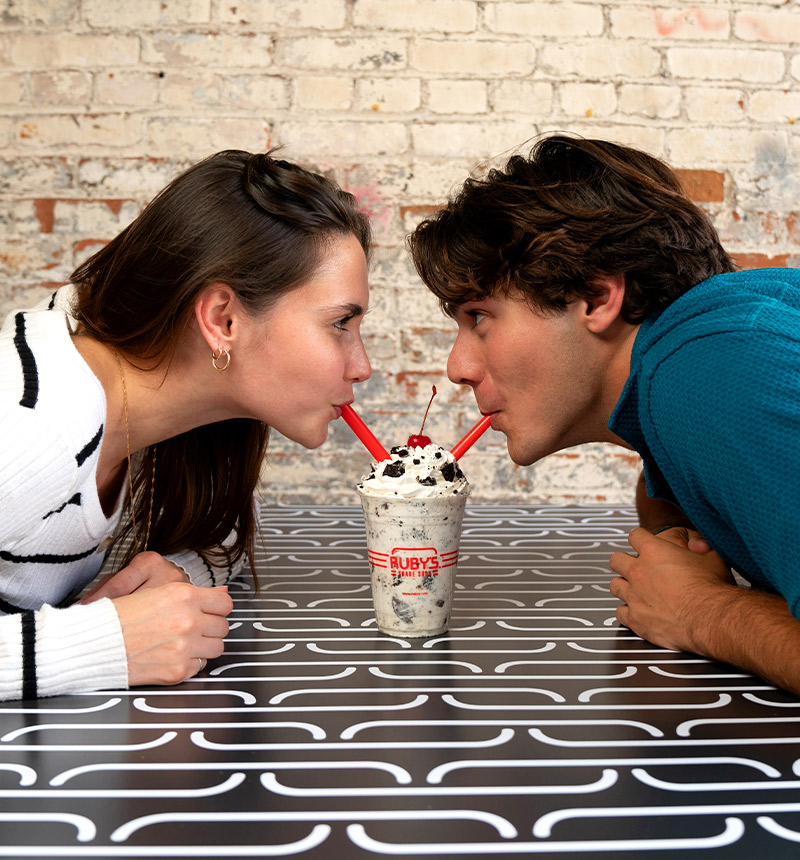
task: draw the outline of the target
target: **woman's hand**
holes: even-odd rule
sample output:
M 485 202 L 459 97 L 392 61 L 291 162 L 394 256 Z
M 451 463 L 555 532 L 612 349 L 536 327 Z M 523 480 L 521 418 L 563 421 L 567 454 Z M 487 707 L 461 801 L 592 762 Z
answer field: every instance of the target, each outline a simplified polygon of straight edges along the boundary
M 128 681 L 130 686 L 147 684 L 170 685 L 179 683 L 196 674 L 205 666 L 207 660 L 216 658 L 222 654 L 229 625 L 226 618 L 234 605 L 225 587 L 203 588 L 182 582 L 172 582 L 154 587 L 149 586 L 113 600 L 121 625 L 128 662 Z
M 637 528 L 630 534 L 630 544 L 637 555 L 617 552 L 610 559 L 611 570 L 619 575 L 610 582 L 609 590 L 624 603 L 617 610 L 616 619 L 641 637 L 654 644 L 675 650 L 698 651 L 698 642 L 704 641 L 704 625 L 713 624 L 714 619 L 708 617 L 714 598 L 730 587 L 737 587 L 728 566 L 693 530 L 674 528 L 655 536 L 645 529 Z
M 184 570 L 155 552 L 148 551 L 136 555 L 127 566 L 118 572 L 109 574 L 102 578 L 99 583 L 80 600 L 80 604 L 87 604 L 106 597 L 112 599 L 131 594 L 139 590 L 150 589 L 172 582 L 189 583 L 189 576 Z

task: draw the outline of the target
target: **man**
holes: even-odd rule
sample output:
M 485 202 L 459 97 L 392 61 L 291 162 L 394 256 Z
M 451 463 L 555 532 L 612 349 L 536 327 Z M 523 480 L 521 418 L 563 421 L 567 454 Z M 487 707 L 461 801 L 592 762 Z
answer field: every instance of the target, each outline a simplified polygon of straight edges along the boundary
M 472 385 L 480 411 L 492 414 L 492 426 L 506 435 L 510 457 L 524 466 L 565 447 L 593 441 L 615 442 L 640 453 L 645 471 L 636 494 L 641 526 L 630 533 L 631 553 L 613 554 L 611 593 L 621 600 L 617 620 L 653 643 L 735 664 L 800 694 L 800 392 L 800 270 L 737 271 L 705 214 L 686 198 L 670 168 L 643 152 L 601 141 L 554 135 L 536 143 L 528 157 L 515 156 L 484 179 L 469 179 L 447 206 L 418 227 L 408 241 L 418 272 L 459 328 L 447 366 L 451 381 Z M 737 587 L 730 568 L 745 577 L 754 588 Z

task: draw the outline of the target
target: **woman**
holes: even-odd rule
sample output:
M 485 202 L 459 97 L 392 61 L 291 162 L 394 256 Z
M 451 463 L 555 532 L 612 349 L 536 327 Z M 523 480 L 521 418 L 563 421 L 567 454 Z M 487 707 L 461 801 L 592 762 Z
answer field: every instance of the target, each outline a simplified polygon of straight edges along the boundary
M 222 651 L 232 604 L 224 584 L 240 569 L 253 541 L 256 523 L 253 499 L 270 426 L 309 449 L 321 445 L 340 404 L 353 401 L 352 384 L 366 380 L 371 372 L 358 329 L 368 302 L 367 267 L 371 230 L 352 197 L 323 177 L 267 155 L 226 150 L 198 163 L 167 186 L 130 226 L 73 273 L 71 282 L 35 309 L 10 314 L 0 334 L 0 425 L 4 442 L 0 473 L 4 496 L 0 536 L 0 699 L 24 698 L 139 684 L 174 684 L 194 675 Z M 113 546 L 122 555 L 115 572 L 75 603 Z

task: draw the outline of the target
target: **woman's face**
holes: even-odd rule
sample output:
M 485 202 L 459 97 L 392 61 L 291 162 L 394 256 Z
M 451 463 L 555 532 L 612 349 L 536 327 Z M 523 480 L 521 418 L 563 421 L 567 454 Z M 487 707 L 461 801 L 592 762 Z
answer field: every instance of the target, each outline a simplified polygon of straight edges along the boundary
M 232 358 L 231 371 L 236 364 L 237 385 L 246 415 L 263 421 L 288 438 L 308 448 L 316 448 L 326 440 L 329 422 L 340 416 L 339 406 L 354 401 L 353 385 L 368 379 L 372 372 L 360 334 L 360 325 L 368 305 L 367 263 L 363 250 L 354 235 L 332 235 L 320 265 L 312 277 L 299 287 L 284 295 L 264 314 L 251 318 L 243 339 Z

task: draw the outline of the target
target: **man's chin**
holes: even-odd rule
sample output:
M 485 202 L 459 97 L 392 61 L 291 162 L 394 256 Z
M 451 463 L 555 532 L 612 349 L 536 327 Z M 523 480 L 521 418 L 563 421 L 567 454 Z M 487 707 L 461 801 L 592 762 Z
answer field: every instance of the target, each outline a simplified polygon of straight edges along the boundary
M 510 459 L 517 465 L 522 466 L 530 466 L 538 459 L 529 452 L 520 450 L 515 446 L 510 438 L 507 438 L 507 448 Z
M 551 440 L 546 441 L 541 436 L 528 440 L 529 444 L 515 444 L 513 437 L 507 437 L 507 446 L 509 457 L 517 466 L 530 466 L 557 452 L 565 450 L 569 446 L 555 443 Z

